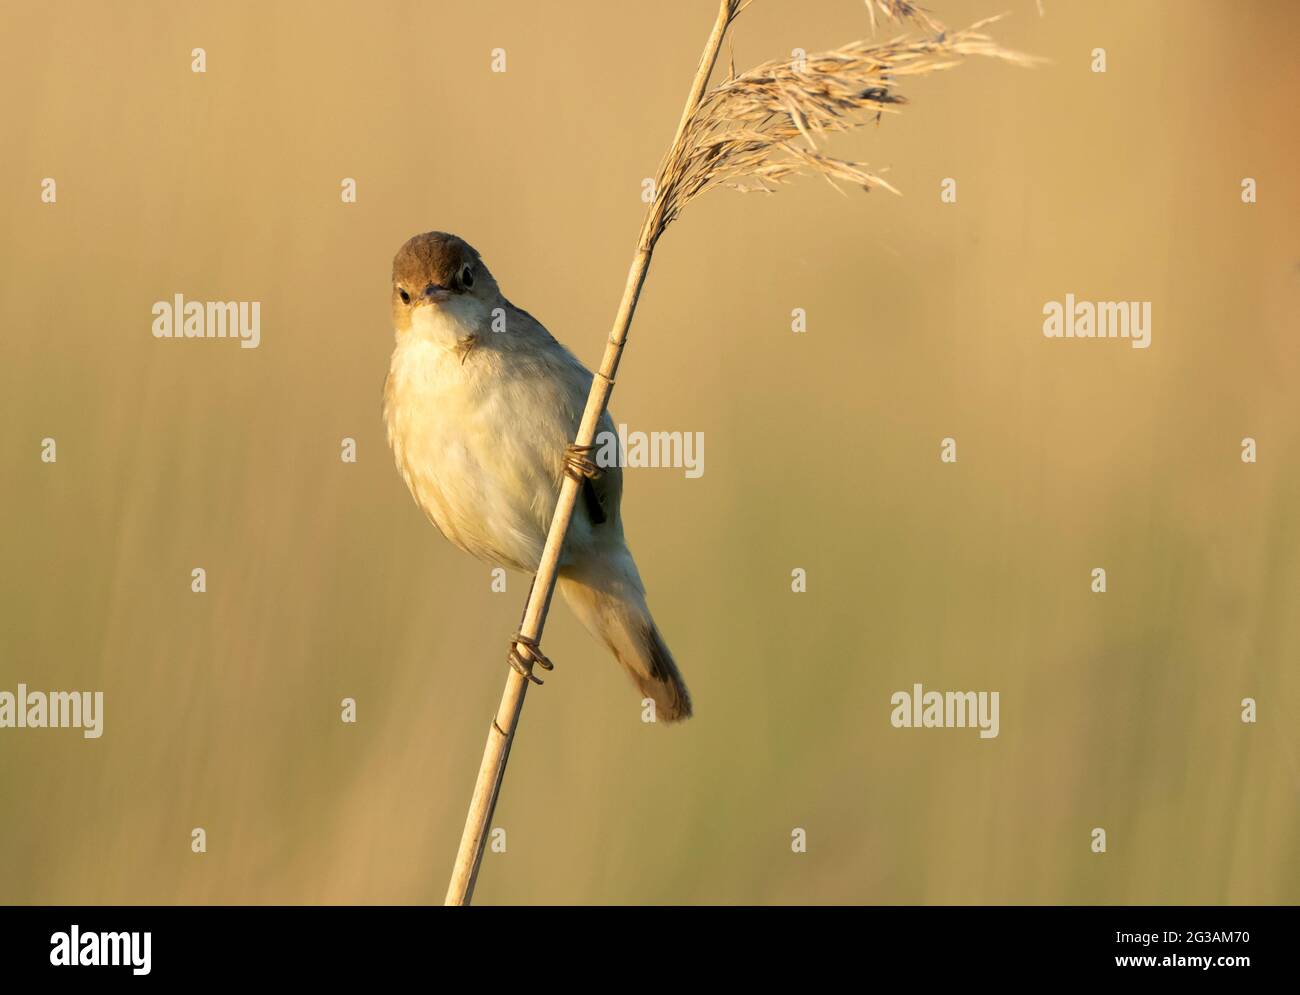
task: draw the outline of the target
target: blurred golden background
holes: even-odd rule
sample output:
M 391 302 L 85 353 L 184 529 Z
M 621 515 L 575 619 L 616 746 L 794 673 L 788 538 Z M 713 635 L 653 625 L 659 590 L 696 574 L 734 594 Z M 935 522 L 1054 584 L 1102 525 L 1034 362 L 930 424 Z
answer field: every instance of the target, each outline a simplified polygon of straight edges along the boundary
M 1146 2 L 933 0 L 934 12 L 954 28 L 1011 8 L 994 37 L 1051 61 L 1033 70 L 975 62 L 904 85 L 905 111 L 835 142 L 830 150 L 883 168 L 904 197 L 798 182 L 774 197 L 718 191 L 693 204 L 660 244 L 613 398 L 614 417 L 634 429 L 703 431 L 707 471 L 628 469 L 623 513 L 655 613 L 694 693 L 697 717 L 678 729 L 643 724 L 632 686 L 557 600 L 544 645 L 559 667 L 528 699 L 494 824 L 507 830 L 507 852 L 485 854 L 478 903 L 1288 903 L 1300 900 L 1300 513 L 1300 251 L 1295 177 L 1298 7 L 1289 3 Z M 0 901 L 15 903 L 420 903 L 441 901 L 528 581 L 493 594 L 488 567 L 453 549 L 420 515 L 392 464 L 379 413 L 389 353 L 389 260 L 410 234 L 438 227 L 478 246 L 507 294 L 595 366 L 617 302 L 644 207 L 639 194 L 670 138 L 716 4 L 708 0 L 654 4 L 159 3 L 6 3 L 0 15 L 0 95 L 7 152 L 0 160 L 0 432 L 5 520 L 0 591 L 0 689 L 104 690 L 104 733 L 0 729 Z M 733 26 L 736 66 L 837 46 L 871 31 L 859 0 L 758 1 Z M 1152 348 L 1043 338 L 1041 306 L 1065 296 L 1153 302 Z M 150 306 L 179 292 L 191 299 L 262 301 L 262 346 L 154 340 Z M 889 695 L 918 681 L 930 689 L 1001 691 L 1001 734 L 891 728 Z M 1240 461 L 1242 437 L 1258 439 L 1259 463 Z M 1259 203 L 1241 203 L 1242 177 L 1257 179 Z M 1090 593 L 1094 566 L 1108 569 L 1108 593 Z M 808 593 L 790 593 L 792 568 L 808 570 Z M 42 438 L 57 439 L 58 464 L 40 462 Z M 1090 852 L 1092 827 L 1107 829 L 1108 853 Z M 1258 724 L 1239 720 L 1245 696 L 1259 701 Z M 190 593 L 193 567 L 207 569 L 208 593 Z M 340 461 L 341 438 L 357 439 L 358 463 Z M 943 178 L 958 180 L 958 203 L 940 203 Z M 938 461 L 946 436 L 958 440 L 957 464 Z M 358 701 L 356 725 L 339 721 L 344 696 Z M 57 203 L 41 203 L 42 178 L 57 179 Z M 342 178 L 356 178 L 357 203 L 340 202 Z M 791 333 L 793 308 L 807 309 L 807 334 Z M 207 830 L 207 853 L 191 853 L 192 828 Z M 791 853 L 793 828 L 807 830 L 808 853 Z M 207 73 L 191 73 L 192 48 L 206 49 Z M 491 49 L 506 49 L 507 72 L 491 72 Z

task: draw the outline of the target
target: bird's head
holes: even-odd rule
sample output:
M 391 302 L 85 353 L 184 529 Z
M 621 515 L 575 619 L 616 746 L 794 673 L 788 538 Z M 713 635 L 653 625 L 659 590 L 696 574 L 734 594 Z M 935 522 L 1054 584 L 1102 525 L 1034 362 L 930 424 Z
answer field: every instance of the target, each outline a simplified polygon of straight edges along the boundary
M 499 293 L 496 283 L 477 251 L 464 240 L 453 234 L 435 231 L 414 236 L 401 247 L 394 258 L 392 277 L 392 304 L 395 327 L 400 331 L 431 317 L 438 312 L 446 312 L 462 321 L 468 321 L 490 310 Z

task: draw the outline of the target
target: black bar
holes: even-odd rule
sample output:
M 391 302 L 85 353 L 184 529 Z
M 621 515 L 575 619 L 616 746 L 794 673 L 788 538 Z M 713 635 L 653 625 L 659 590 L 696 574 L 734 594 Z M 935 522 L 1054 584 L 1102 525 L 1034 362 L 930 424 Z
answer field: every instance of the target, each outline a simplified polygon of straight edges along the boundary
M 732 985 L 741 978 L 769 979 L 772 971 L 802 972 L 810 982 L 838 971 L 849 984 L 903 975 L 927 987 L 937 978 L 982 985 L 993 979 L 1045 980 L 1105 976 L 1181 984 L 1201 978 L 1219 985 L 1294 975 L 1295 907 L 1074 907 L 560 908 L 288 907 L 132 907 L 8 907 L 1 910 L 0 969 L 7 980 L 21 978 L 60 985 L 147 984 L 285 979 L 296 983 L 417 980 L 460 987 L 514 975 L 535 981 L 558 969 L 558 977 L 610 985 L 684 978 L 706 967 L 727 971 Z M 73 926 L 80 958 L 125 961 L 119 965 L 53 964 L 72 955 Z

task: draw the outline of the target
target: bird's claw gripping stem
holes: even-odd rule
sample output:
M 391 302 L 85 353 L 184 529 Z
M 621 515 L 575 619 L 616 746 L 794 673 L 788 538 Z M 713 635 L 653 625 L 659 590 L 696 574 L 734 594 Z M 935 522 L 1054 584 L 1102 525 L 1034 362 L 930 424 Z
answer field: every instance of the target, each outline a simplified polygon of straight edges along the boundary
M 588 455 L 596 449 L 594 445 L 579 446 L 572 442 L 566 447 L 564 461 L 566 474 L 580 481 L 585 478 L 592 479 L 599 477 L 601 472 L 599 467 Z
M 533 674 L 533 665 L 539 666 L 546 671 L 554 670 L 554 665 L 540 650 L 538 640 L 516 633 L 512 638 L 508 661 L 512 668 L 534 684 L 541 685 L 545 682 Z M 527 655 L 520 652 L 521 646 Z

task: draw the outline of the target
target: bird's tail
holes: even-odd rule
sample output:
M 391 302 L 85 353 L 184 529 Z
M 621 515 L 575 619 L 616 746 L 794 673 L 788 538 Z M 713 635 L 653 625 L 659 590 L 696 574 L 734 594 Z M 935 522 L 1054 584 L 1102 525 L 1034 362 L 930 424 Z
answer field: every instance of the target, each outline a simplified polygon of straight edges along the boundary
M 624 548 L 615 555 L 588 558 L 581 566 L 565 568 L 558 579 L 558 585 L 570 607 L 589 631 L 607 645 L 644 696 L 655 701 L 655 717 L 671 723 L 692 716 L 691 700 L 682 676 L 648 609 L 639 575 L 630 554 Z

